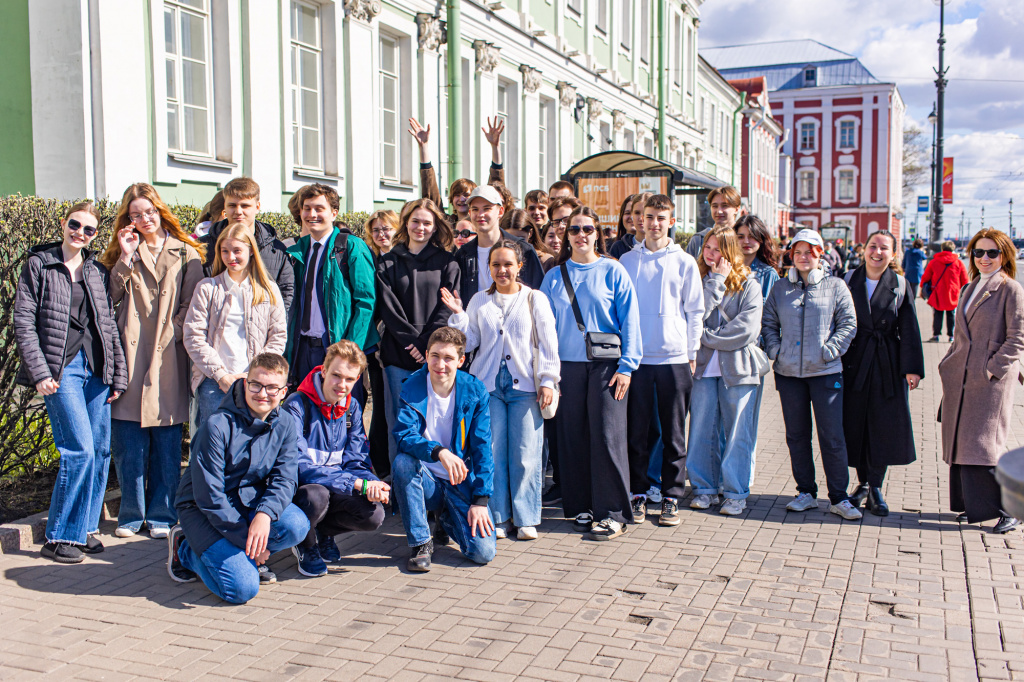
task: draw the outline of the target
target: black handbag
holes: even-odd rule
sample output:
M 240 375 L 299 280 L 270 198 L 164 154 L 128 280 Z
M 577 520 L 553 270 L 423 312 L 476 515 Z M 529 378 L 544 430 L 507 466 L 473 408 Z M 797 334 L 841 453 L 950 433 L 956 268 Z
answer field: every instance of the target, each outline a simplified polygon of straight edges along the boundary
M 566 289 L 577 325 L 584 337 L 587 360 L 591 362 L 610 361 L 621 359 L 621 338 L 617 333 L 587 332 L 576 298 L 575 292 L 570 280 L 568 270 L 564 262 L 560 267 L 564 285 Z
M 939 278 L 933 283 L 930 281 L 923 284 L 922 289 L 923 298 L 929 299 L 935 288 L 942 279 L 951 264 L 949 262 L 940 274 Z

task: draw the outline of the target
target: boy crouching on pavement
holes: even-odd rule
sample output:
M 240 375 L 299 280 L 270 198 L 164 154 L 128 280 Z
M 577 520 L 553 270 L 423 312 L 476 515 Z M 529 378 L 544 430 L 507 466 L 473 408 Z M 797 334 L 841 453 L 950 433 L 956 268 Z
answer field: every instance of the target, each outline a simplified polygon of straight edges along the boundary
M 438 522 L 459 545 L 463 554 L 475 563 L 486 564 L 494 558 L 496 550 L 494 526 L 487 506 L 493 490 L 493 472 L 488 391 L 480 380 L 457 369 L 464 364 L 466 338 L 463 332 L 444 326 L 431 334 L 427 345 L 425 366 L 408 377 L 402 388 L 400 408 L 393 431 L 398 448 L 393 467 L 394 492 L 412 552 L 408 564 L 409 571 L 424 572 L 430 569 L 433 546 L 427 511 L 438 511 Z
M 298 469 L 299 486 L 293 502 L 308 516 L 311 527 L 305 539 L 292 549 L 298 561 L 298 572 L 313 577 L 327 574 L 327 563 L 338 563 L 342 556 L 333 536 L 350 531 L 373 531 L 381 526 L 385 515 L 382 503 L 388 503 L 390 487 L 375 476 L 370 463 L 368 445 L 363 424 L 363 414 L 358 401 L 352 399 L 352 390 L 366 368 L 366 357 L 353 341 L 343 340 L 328 347 L 322 367 L 316 367 L 304 378 L 298 389 L 283 405 L 282 411 L 294 421 L 297 433 Z
M 198 576 L 212 592 L 227 602 L 242 604 L 256 596 L 261 582 L 273 582 L 262 575 L 272 576 L 265 564 L 273 553 L 293 547 L 307 535 L 310 526 L 305 514 L 291 502 L 296 489 L 297 469 L 296 430 L 294 420 L 280 414 L 279 407 L 287 391 L 288 363 L 281 355 L 266 353 L 254 357 L 246 378 L 237 380 L 217 410 L 200 425 L 193 441 L 189 466 L 179 485 L 175 505 L 180 521 L 169 533 L 168 573 L 176 582 L 193 582 Z

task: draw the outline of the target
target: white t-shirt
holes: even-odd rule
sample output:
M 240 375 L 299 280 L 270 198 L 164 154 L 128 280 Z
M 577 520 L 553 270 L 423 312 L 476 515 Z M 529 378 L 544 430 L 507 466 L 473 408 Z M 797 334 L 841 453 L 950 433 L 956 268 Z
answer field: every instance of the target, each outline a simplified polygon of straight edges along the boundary
M 873 280 L 869 278 L 866 278 L 865 282 L 867 290 L 867 295 L 868 301 L 870 301 L 877 286 L 880 280 Z
M 245 296 L 252 296 L 251 285 L 241 287 L 235 284 L 227 295 L 230 309 L 226 318 L 222 336 L 217 345 L 217 351 L 229 375 L 247 372 L 249 361 L 247 354 L 247 339 L 244 315 L 245 303 Z M 247 279 L 245 285 L 249 284 Z
M 721 374 L 718 351 L 715 349 L 705 368 L 705 370 L 702 376 L 707 378 L 712 377 L 721 377 Z
M 492 247 L 483 247 L 477 246 L 478 256 L 478 291 L 485 291 L 490 287 L 493 282 L 489 267 L 489 253 Z
M 452 437 L 455 402 L 454 401 L 454 388 L 448 396 L 443 398 L 434 391 L 430 378 L 428 376 L 427 385 L 428 399 L 426 417 L 425 438 L 431 441 L 436 441 L 446 448 L 450 446 Z M 438 480 L 449 480 L 448 472 L 439 461 L 426 463 L 427 468 Z

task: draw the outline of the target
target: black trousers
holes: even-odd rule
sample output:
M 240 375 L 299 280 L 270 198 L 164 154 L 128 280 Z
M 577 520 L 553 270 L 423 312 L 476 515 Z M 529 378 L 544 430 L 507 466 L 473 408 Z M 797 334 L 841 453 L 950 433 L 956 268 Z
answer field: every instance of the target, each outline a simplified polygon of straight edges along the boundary
M 952 337 L 954 332 L 955 310 L 949 311 L 941 311 L 933 308 L 933 336 L 937 337 L 941 334 L 943 318 L 945 318 L 946 324 L 947 335 Z
M 384 383 L 383 370 L 376 352 L 367 355 L 367 369 L 373 406 L 368 437 L 371 463 L 377 476 L 382 479 L 390 474 L 390 462 L 388 454 L 388 431 L 385 412 Z
M 294 360 L 293 375 L 296 379 L 296 386 L 300 384 L 315 367 L 322 365 L 326 351 L 321 340 L 299 334 Z
M 686 467 L 686 445 L 685 420 L 688 409 L 693 380 L 689 363 L 661 365 L 642 365 L 632 373 L 627 410 L 627 434 L 631 492 L 635 495 L 646 493 L 649 487 L 648 470 L 651 450 L 655 443 L 651 438 L 651 419 L 657 395 L 657 417 L 660 423 L 663 447 L 661 487 L 664 496 L 680 499 L 685 495 Z
M 912 295 L 912 300 L 916 300 L 919 294 L 919 283 L 913 283 L 908 280 L 907 285 L 909 290 L 907 295 Z
M 881 488 L 883 484 L 887 469 L 887 465 L 875 466 L 871 466 L 867 464 L 862 464 L 856 468 L 857 470 L 858 480 L 861 485 L 866 484 L 872 487 Z
M 548 420 L 544 420 L 543 431 L 544 429 L 544 437 L 548 446 L 548 456 L 552 466 L 552 479 L 553 485 L 560 485 L 560 464 L 558 454 L 558 449 L 557 430 L 556 426 L 557 420 L 557 411 L 556 417 Z
M 626 431 L 628 394 L 623 400 L 615 400 L 613 387 L 608 385 L 617 370 L 617 362 L 561 362 L 560 406 L 556 418 L 560 473 L 566 484 L 562 489 L 562 503 L 566 517 L 573 517 L 584 512 L 592 513 L 596 522 L 609 518 L 624 524 L 632 521 L 628 481 L 629 471 Z
M 333 537 L 343 533 L 355 531 L 372 531 L 378 529 L 384 521 L 385 513 L 382 505 L 377 502 L 370 502 L 366 497 L 340 494 L 318 484 L 309 484 L 299 486 L 292 502 L 304 512 L 310 523 L 310 530 L 300 546 L 308 548 L 317 542 L 317 534 Z
M 841 373 L 805 378 L 789 377 L 775 373 L 776 387 L 779 393 L 785 426 L 787 444 L 790 452 L 792 472 L 799 492 L 817 496 L 818 491 L 811 439 L 812 433 L 812 406 L 821 456 L 831 505 L 848 499 L 847 489 L 849 482 L 848 458 L 843 427 L 843 377 Z
M 1001 500 L 1001 489 L 994 475 L 994 467 L 979 465 L 962 465 L 952 464 L 950 471 L 950 509 L 955 512 L 966 512 L 970 523 L 978 523 L 997 518 L 1003 515 Z

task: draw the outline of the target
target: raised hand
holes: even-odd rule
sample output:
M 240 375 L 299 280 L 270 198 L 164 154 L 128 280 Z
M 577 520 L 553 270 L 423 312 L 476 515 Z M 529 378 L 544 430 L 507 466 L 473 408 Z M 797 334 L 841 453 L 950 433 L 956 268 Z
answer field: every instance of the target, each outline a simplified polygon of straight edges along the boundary
M 415 118 L 409 117 L 408 122 L 410 127 L 408 133 L 412 135 L 419 145 L 422 147 L 428 144 L 430 136 L 430 124 L 424 129 Z
M 499 145 L 501 136 L 505 129 L 505 120 L 497 116 L 493 118 L 488 117 L 487 122 L 487 126 L 481 128 L 490 146 L 495 147 Z
M 453 293 L 446 288 L 442 287 L 440 290 L 441 300 L 454 314 L 462 314 L 464 311 L 461 300 L 457 291 Z
M 140 239 L 138 233 L 129 225 L 119 230 L 117 236 L 119 244 L 121 248 L 121 260 L 127 265 L 131 265 L 131 260 L 138 248 L 140 243 Z

